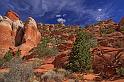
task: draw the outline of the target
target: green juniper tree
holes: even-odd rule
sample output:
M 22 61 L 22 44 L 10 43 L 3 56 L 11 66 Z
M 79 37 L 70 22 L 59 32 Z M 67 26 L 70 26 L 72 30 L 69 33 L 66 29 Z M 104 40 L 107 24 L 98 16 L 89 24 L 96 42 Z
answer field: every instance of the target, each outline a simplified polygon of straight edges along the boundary
M 82 72 L 88 70 L 90 70 L 92 66 L 91 65 L 91 58 L 90 51 L 89 51 L 91 47 L 93 47 L 97 45 L 97 43 L 96 39 L 95 39 L 88 33 L 83 31 L 79 31 L 81 32 L 78 32 L 76 42 L 75 40 L 74 46 L 71 53 L 70 52 L 69 62 L 66 66 L 66 68 L 74 72 Z

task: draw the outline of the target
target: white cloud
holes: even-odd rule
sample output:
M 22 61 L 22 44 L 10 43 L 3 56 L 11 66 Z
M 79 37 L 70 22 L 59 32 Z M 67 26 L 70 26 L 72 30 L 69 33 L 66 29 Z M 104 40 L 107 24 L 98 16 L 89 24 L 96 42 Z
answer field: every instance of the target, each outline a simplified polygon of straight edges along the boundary
M 98 9 L 98 11 L 102 11 L 102 9 Z
M 59 17 L 64 17 L 68 14 L 64 14 L 60 15 L 62 14 L 58 14 L 55 16 L 61 18 Z
M 65 23 L 66 21 L 66 20 L 62 18 L 58 18 L 57 21 L 60 23 Z
M 61 17 L 61 15 L 56 15 L 56 17 Z
M 63 14 L 63 18 L 64 17 L 68 14 Z

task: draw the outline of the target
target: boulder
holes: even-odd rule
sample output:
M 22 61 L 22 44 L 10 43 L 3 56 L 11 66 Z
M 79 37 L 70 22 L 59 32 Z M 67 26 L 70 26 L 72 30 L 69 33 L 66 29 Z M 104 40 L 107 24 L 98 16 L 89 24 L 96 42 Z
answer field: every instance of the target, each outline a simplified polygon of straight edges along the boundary
M 68 62 L 70 50 L 66 50 L 66 51 L 61 52 L 57 55 L 52 63 L 53 63 L 55 68 L 64 68 L 65 66 Z
M 3 18 L 0 14 L 0 21 L 4 20 L 3 19 Z
M 22 30 L 24 25 L 22 21 L 20 20 L 19 15 L 15 12 L 11 10 L 10 10 L 6 13 L 5 17 L 9 18 L 12 22 L 12 26 L 11 24 L 12 28 L 12 36 L 14 40 L 15 38 L 14 43 L 15 44 L 13 45 L 18 46 L 21 44 L 23 35 L 23 30 Z
M 25 22 L 24 29 L 24 36 L 22 40 L 22 43 L 19 47 L 20 52 L 21 50 L 22 57 L 28 54 L 29 51 L 33 49 L 31 48 L 37 47 L 38 43 L 40 42 L 41 36 L 39 31 L 38 30 L 36 22 L 33 18 L 29 17 L 27 21 Z
M 32 48 L 37 47 L 38 43 L 39 43 L 41 38 L 41 34 L 38 30 L 36 21 L 33 18 L 29 17 L 27 21 L 26 21 L 24 26 L 23 22 L 20 19 L 18 15 L 18 13 L 17 15 L 14 11 L 10 10 L 6 13 L 6 15 L 2 17 L 1 15 L 0 18 L 0 58 L 3 58 L 5 53 L 11 49 L 14 51 L 12 52 L 18 51 L 16 50 L 20 50 L 23 58 L 24 55 L 27 55 Z
M 53 62 L 55 68 L 64 68 L 65 67 L 65 63 L 66 65 L 69 57 L 69 56 L 66 55 L 68 54 L 61 54 L 57 56 Z
M 23 25 L 22 21 L 19 20 L 19 16 L 14 12 L 10 10 L 10 11 L 7 12 L 5 16 L 1 17 L 3 16 L 0 16 L 0 55 L 1 57 L 0 58 L 3 58 L 6 52 L 10 50 L 10 48 L 13 49 L 17 48 L 15 46 L 15 44 L 17 39 L 14 39 L 16 38 L 18 31 L 16 31 L 20 28 L 18 27 L 22 28 L 23 26 Z M 21 41 L 19 38 L 18 39 L 19 40 Z
M 8 23 L 12 26 L 13 21 L 6 16 L 3 16 L 3 20 L 1 21 L 4 21 Z
M 4 21 L 3 19 L 0 23 L 0 58 L 3 58 L 5 54 L 9 49 L 10 48 L 14 46 L 13 44 L 13 40 L 11 34 L 12 32 L 11 23 L 7 21 L 11 21 L 6 19 Z
M 13 21 L 19 20 L 20 19 L 18 14 L 11 10 L 10 10 L 6 13 L 5 17 L 6 16 Z

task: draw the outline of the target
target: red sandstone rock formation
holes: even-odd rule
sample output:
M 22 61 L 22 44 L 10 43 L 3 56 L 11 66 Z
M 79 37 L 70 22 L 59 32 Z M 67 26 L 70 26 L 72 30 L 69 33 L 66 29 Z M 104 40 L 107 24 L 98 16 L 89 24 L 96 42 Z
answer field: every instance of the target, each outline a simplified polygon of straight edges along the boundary
M 22 56 L 27 55 L 29 51 L 33 48 L 37 46 L 40 41 L 41 36 L 37 28 L 37 25 L 34 19 L 30 17 L 29 17 L 24 26 L 24 33 L 23 42 L 22 40 L 23 44 L 19 46 L 19 50 L 21 51 Z
M 123 45 L 124 39 L 124 35 L 120 32 L 114 32 L 110 34 L 107 34 L 101 37 L 97 37 L 96 39 L 98 40 L 98 45 L 107 47 L 120 48 L 124 48 L 124 43 Z
M 11 37 L 12 30 L 11 26 L 9 22 L 5 20 L 4 20 L 0 22 L 0 58 L 3 58 L 5 54 L 9 49 L 10 48 L 14 46 L 12 42 L 13 42 L 12 35 Z
M 124 57 L 121 56 L 123 56 L 122 52 L 124 52 L 124 49 L 120 48 L 116 48 L 106 47 L 101 46 L 96 48 L 95 48 L 91 50 L 93 58 L 93 62 L 92 65 L 93 63 L 93 68 L 96 73 L 100 73 L 103 77 L 107 77 L 108 78 L 113 77 L 116 73 L 116 68 L 121 66 L 124 62 L 121 62 L 121 58 L 123 61 Z
M 37 45 L 40 41 L 41 37 L 41 35 L 37 28 L 37 24 L 36 24 L 35 20 L 30 17 L 29 18 L 26 22 L 24 28 L 23 25 L 22 21 L 18 20 L 20 19 L 19 17 L 14 11 L 10 10 L 9 10 L 3 18 L 1 15 L 0 28 L 0 58 L 3 58 L 6 52 L 10 50 L 10 47 L 13 51 L 17 51 L 18 49 L 21 50 L 22 57 L 23 55 L 27 55 L 29 51 L 33 48 L 37 46 Z
M 113 77 L 116 73 L 116 68 L 121 67 L 119 66 L 124 66 L 124 46 L 123 41 L 124 43 L 124 37 L 123 33 L 119 32 L 120 30 L 119 31 L 120 27 L 120 24 L 122 27 L 123 22 L 123 18 L 120 23 L 119 24 L 119 25 L 115 23 L 111 20 L 103 21 L 97 24 L 89 26 L 89 27 L 85 29 L 87 33 L 88 32 L 90 33 L 97 39 L 98 45 L 98 47 L 97 47 L 92 50 L 93 61 L 92 65 L 93 63 L 93 68 L 96 73 L 100 73 L 103 77 L 107 77 L 108 78 Z M 106 29 L 107 28 L 111 28 L 115 30 L 114 32 L 107 34 L 103 34 L 99 31 L 102 29 Z
M 6 13 L 5 17 L 6 16 L 13 21 L 19 20 L 20 19 L 18 14 L 11 10 L 10 10 Z
M 59 68 L 64 68 L 67 63 L 68 63 L 69 55 L 71 51 L 72 47 L 73 49 L 73 44 L 76 39 L 75 38 L 77 37 L 73 37 L 67 36 L 70 38 L 67 42 L 66 40 L 66 43 L 61 44 L 58 46 L 60 53 L 59 53 L 57 57 L 56 55 L 54 62 L 53 60 L 54 67 Z
M 17 45 L 17 44 L 21 44 L 21 38 L 23 38 L 19 36 L 22 36 L 22 33 L 19 32 L 22 31 L 23 27 L 23 24 L 21 20 L 18 19 L 20 19 L 18 14 L 15 12 L 11 10 L 9 10 L 6 14 L 5 16 L 9 19 L 11 20 L 12 24 L 11 23 L 12 32 L 12 36 L 15 41 L 14 40 L 14 45 L 18 46 Z
M 120 26 L 124 26 L 124 17 L 120 20 L 119 24 Z
M 3 56 L 5 55 L 1 55 L 1 54 L 5 54 L 9 49 L 10 48 L 15 49 L 15 47 L 16 39 L 15 41 L 17 31 L 19 27 L 23 27 L 23 23 L 19 20 L 19 17 L 14 11 L 10 10 L 6 13 L 6 15 L 2 17 L 1 15 L 1 17 L 0 21 L 1 19 L 0 24 L 0 32 L 1 30 L 0 34 L 0 55 L 3 57 L 0 57 L 1 58 L 5 57 Z
M 101 37 L 102 36 L 101 31 L 103 29 L 107 28 L 111 28 L 115 30 L 119 30 L 120 28 L 120 26 L 114 22 L 110 19 L 111 20 L 108 20 L 102 21 L 96 24 L 88 26 L 85 30 L 85 31 L 90 33 L 91 34 L 95 37 Z

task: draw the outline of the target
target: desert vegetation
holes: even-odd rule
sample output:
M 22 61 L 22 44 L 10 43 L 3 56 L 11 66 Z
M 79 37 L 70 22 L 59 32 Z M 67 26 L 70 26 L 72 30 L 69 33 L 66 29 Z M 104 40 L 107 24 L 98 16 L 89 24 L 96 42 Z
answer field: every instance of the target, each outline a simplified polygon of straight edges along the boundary
M 31 51 L 31 53 L 35 54 L 39 57 L 52 56 L 56 55 L 58 52 L 58 50 L 56 46 L 56 40 L 50 37 L 44 37 L 37 47 Z
M 78 31 L 76 42 L 75 40 L 74 46 L 71 53 L 70 52 L 69 63 L 67 65 L 67 69 L 69 69 L 73 71 L 74 72 L 85 72 L 85 71 L 93 69 L 92 68 L 92 60 L 90 52 L 90 48 L 92 48 L 96 46 L 97 44 L 97 43 L 96 39 L 91 36 L 91 35 L 86 32 L 82 31 L 80 31 L 79 33 Z
M 111 28 L 112 27 L 108 27 L 106 28 L 102 28 L 101 31 L 102 34 L 109 34 L 115 32 L 115 29 Z
M 124 44 L 123 46 L 124 39 L 124 35 L 123 33 L 124 29 L 123 25 L 116 24 L 116 23 L 111 20 L 109 20 L 101 21 L 95 24 L 87 26 L 83 28 L 79 26 L 59 24 L 43 24 L 41 23 L 37 24 L 35 20 L 33 18 L 29 17 L 27 21 L 22 23 L 18 16 L 17 17 L 13 11 L 9 11 L 7 15 L 8 19 L 3 17 L 3 18 L 0 23 L 0 28 L 2 32 L 0 32 L 0 52 L 0 66 L 0 82 L 89 82 L 102 82 L 102 80 L 115 80 L 116 77 L 120 79 L 124 77 Z M 6 27 L 2 26 L 4 21 L 5 25 L 7 21 L 7 23 Z M 19 23 L 15 24 L 15 21 L 20 21 Z M 19 45 L 16 46 L 14 45 L 19 42 Z M 11 23 L 13 23 L 16 25 L 11 25 Z M 24 27 L 22 29 L 21 26 L 22 26 Z M 10 29 L 10 25 L 12 29 Z M 19 26 L 20 28 L 18 29 Z M 8 53 L 3 53 L 6 52 Z
M 8 51 L 5 55 L 3 59 L 0 59 L 0 66 L 2 66 L 5 62 L 9 62 L 13 57 L 13 55 L 11 51 Z
M 0 81 L 1 82 L 1 81 L 6 82 L 31 82 L 31 78 L 35 77 L 35 75 L 33 71 L 33 69 L 40 65 L 41 65 L 41 61 L 40 60 L 36 60 L 29 62 L 28 62 L 25 60 L 24 60 L 20 57 L 20 53 L 18 52 L 16 52 L 15 56 L 12 56 L 13 54 L 9 52 L 7 52 L 6 56 L 3 63 L 1 67 L 6 68 L 6 67 L 9 68 L 8 71 L 9 72 L 3 73 L 2 72 L 0 78 L 4 78 L 1 80 Z M 26 61 L 27 63 L 25 63 Z
M 120 30 L 123 34 L 124 32 L 124 26 L 121 26 Z

